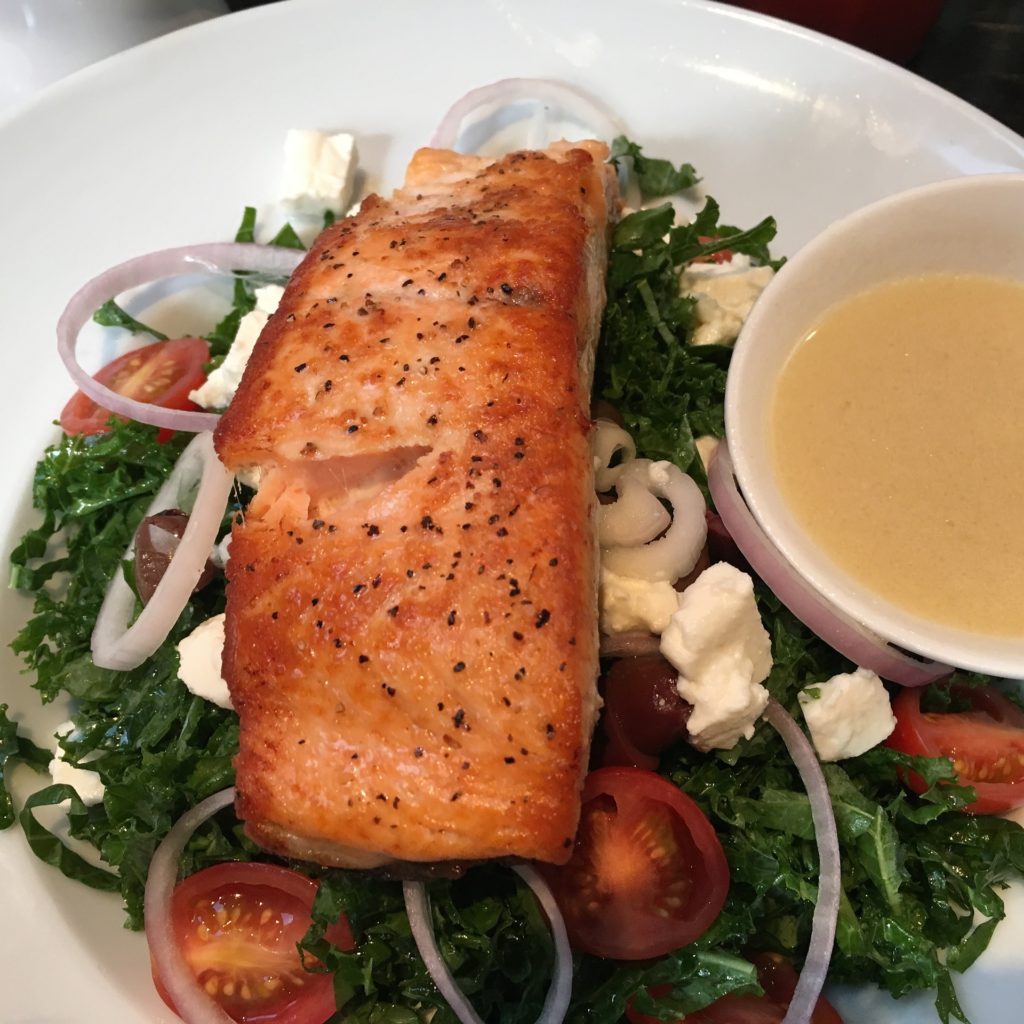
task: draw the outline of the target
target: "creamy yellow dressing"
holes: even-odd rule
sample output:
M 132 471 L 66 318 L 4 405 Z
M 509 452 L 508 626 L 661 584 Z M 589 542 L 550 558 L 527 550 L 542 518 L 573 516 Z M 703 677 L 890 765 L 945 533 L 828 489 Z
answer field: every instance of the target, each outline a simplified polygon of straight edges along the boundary
M 781 372 L 771 414 L 771 449 L 782 492 L 798 520 L 831 558 L 857 580 L 907 610 L 941 623 L 990 634 L 1024 635 L 1024 283 L 978 275 L 936 274 L 890 282 L 834 306 L 799 344 Z

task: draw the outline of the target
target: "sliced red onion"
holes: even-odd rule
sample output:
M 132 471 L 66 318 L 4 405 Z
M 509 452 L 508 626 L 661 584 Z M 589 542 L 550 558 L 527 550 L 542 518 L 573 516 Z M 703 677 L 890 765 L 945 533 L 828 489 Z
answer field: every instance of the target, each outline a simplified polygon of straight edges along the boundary
M 837 829 L 830 794 L 816 754 L 800 727 L 777 701 L 770 699 L 764 716 L 780 735 L 801 777 L 809 798 L 819 859 L 819 877 L 808 950 L 794 993 L 782 1024 L 809 1024 L 826 979 L 834 942 L 841 891 L 841 868 Z
M 119 566 L 106 593 L 94 630 L 91 643 L 94 663 L 103 669 L 126 670 L 137 667 L 159 648 L 178 619 L 203 571 L 219 530 L 234 478 L 219 461 L 213 447 L 212 434 L 205 432 L 196 436 L 186 448 L 147 510 L 146 517 L 181 505 L 180 494 L 199 480 L 199 488 L 185 531 L 165 573 L 152 596 L 135 621 L 128 626 L 137 601 Z M 124 554 L 125 561 L 134 558 L 133 543 Z
M 111 268 L 91 280 L 71 298 L 57 325 L 58 351 L 71 376 L 81 390 L 103 408 L 130 419 L 167 429 L 194 432 L 213 429 L 219 418 L 216 414 L 165 409 L 119 395 L 94 379 L 78 362 L 76 352 L 79 333 L 96 309 L 109 299 L 135 287 L 163 278 L 196 272 L 200 270 L 229 275 L 235 272 L 257 273 L 275 277 L 289 277 L 304 254 L 288 248 L 239 243 L 211 243 L 159 251 L 129 260 Z
M 431 147 L 456 149 L 462 125 L 475 112 L 485 107 L 498 107 L 526 101 L 535 101 L 546 106 L 555 106 L 580 124 L 586 126 L 594 138 L 610 142 L 616 136 L 625 134 L 624 124 L 609 109 L 576 87 L 554 80 L 535 78 L 509 78 L 474 89 L 455 102 L 445 115 L 435 131 L 429 143 Z
M 183 815 L 156 849 L 149 866 L 144 897 L 145 930 L 151 957 L 160 978 L 179 1016 L 188 1024 L 233 1024 L 233 1020 L 205 991 L 195 978 L 175 940 L 171 916 L 171 900 L 177 881 L 179 863 L 186 844 L 197 828 L 216 813 L 233 803 L 236 790 L 232 787 L 210 796 Z
M 649 633 L 638 631 L 631 631 L 626 633 L 614 634 L 601 634 L 600 639 L 600 658 L 621 658 L 660 653 L 660 637 Z
M 652 494 L 665 498 L 672 505 L 672 523 L 662 537 L 650 543 L 634 546 L 613 546 L 601 549 L 601 567 L 619 575 L 643 580 L 674 582 L 692 571 L 703 549 L 707 536 L 706 505 L 701 491 L 693 480 L 672 463 L 641 459 L 628 462 L 624 473 L 647 474 L 647 485 Z
M 950 675 L 954 669 L 940 663 L 915 659 L 903 653 L 832 605 L 802 578 L 765 535 L 749 510 L 735 482 L 732 463 L 727 444 L 723 441 L 718 447 L 708 472 L 709 487 L 718 512 L 733 540 L 754 570 L 791 612 L 824 641 L 859 666 L 873 670 L 882 678 L 907 686 L 922 686 Z
M 425 965 L 436 986 L 462 1024 L 482 1024 L 481 1019 L 455 980 L 443 959 L 435 939 L 426 885 L 421 882 L 405 882 L 403 886 L 404 898 L 412 934 Z M 571 996 L 572 974 L 572 956 L 564 921 L 548 885 L 533 868 L 525 865 L 517 865 L 512 868 L 534 892 L 548 919 L 555 947 L 555 960 L 553 976 L 541 1013 L 535 1024 L 560 1024 L 567 1012 Z

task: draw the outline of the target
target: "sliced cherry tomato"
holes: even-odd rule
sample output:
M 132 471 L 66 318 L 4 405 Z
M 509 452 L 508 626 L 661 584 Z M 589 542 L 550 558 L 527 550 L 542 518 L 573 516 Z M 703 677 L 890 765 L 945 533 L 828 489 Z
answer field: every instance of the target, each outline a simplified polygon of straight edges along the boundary
M 273 865 L 250 863 L 227 863 L 208 868 L 189 876 L 176 887 L 172 896 L 171 918 L 176 942 L 198 981 L 234 1021 L 257 1024 L 321 1024 L 336 1012 L 332 975 L 304 970 L 296 946 L 311 924 L 311 909 L 319 883 L 294 871 Z M 342 918 L 325 937 L 342 950 L 355 948 L 346 919 Z M 154 973 L 156 988 L 171 1010 L 176 1009 L 159 977 Z
M 701 1010 L 686 1015 L 685 1024 L 781 1024 L 793 996 L 799 976 L 788 960 L 777 954 L 762 953 L 752 958 L 757 970 L 758 980 L 765 994 L 761 996 L 746 995 L 727 995 Z M 811 1018 L 811 1024 L 843 1024 L 841 1017 L 824 997 L 820 997 Z M 630 1001 L 627 1005 L 626 1015 L 630 1024 L 665 1024 L 652 1017 L 635 1011 Z M 649 994 L 657 1000 L 672 990 L 670 985 L 649 988 Z
M 731 262 L 733 255 L 733 251 L 727 248 L 719 251 L 708 256 L 699 257 L 693 260 L 694 263 L 703 263 L 712 262 L 717 264 L 721 264 Z M 718 240 L 719 236 L 698 236 L 698 241 L 703 244 L 713 242 Z
M 201 338 L 186 337 L 154 343 L 124 354 L 105 366 L 93 376 L 95 380 L 123 396 L 169 409 L 192 410 L 198 408 L 188 398 L 189 393 L 205 381 L 204 365 L 209 359 L 209 345 Z M 108 431 L 107 422 L 112 414 L 79 390 L 65 406 L 60 416 L 60 425 L 67 435 L 94 434 Z
M 921 711 L 921 688 L 904 688 L 892 705 L 898 724 L 886 743 L 891 747 L 907 754 L 950 758 L 962 784 L 975 788 L 977 800 L 965 809 L 978 814 L 1000 813 L 1024 804 L 1024 712 L 993 687 L 953 686 L 954 695 L 969 705 L 969 710 L 941 713 Z M 919 793 L 925 789 L 925 781 L 914 773 L 907 773 L 906 784 Z
M 583 788 L 581 817 L 572 857 L 566 865 L 545 869 L 575 948 L 600 956 L 626 960 L 644 959 L 665 954 L 698 939 L 719 915 L 728 890 L 729 872 L 724 853 L 711 824 L 694 802 L 668 779 L 646 770 L 629 767 L 606 767 L 590 773 Z

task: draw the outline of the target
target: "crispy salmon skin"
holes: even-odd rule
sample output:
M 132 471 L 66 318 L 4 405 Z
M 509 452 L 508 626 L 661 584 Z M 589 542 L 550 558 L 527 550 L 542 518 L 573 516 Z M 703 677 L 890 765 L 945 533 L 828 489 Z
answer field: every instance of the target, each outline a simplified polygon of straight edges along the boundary
M 236 805 L 250 835 L 270 851 L 351 868 L 514 856 L 563 863 L 570 853 L 597 706 L 596 551 L 593 528 L 594 493 L 588 439 L 593 354 L 603 306 L 608 227 L 617 203 L 602 144 L 586 143 L 510 155 L 494 162 L 430 149 L 415 154 L 404 187 L 390 199 L 370 197 L 359 212 L 324 231 L 293 276 L 215 433 L 216 448 L 228 468 L 259 467 L 261 486 L 232 536 L 223 669 L 241 722 Z

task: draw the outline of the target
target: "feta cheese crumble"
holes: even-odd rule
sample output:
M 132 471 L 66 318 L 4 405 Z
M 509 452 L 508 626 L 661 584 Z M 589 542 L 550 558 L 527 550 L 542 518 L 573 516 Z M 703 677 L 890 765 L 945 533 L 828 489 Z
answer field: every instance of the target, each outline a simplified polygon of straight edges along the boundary
M 663 656 L 680 672 L 676 690 L 694 708 L 686 727 L 698 749 L 730 749 L 743 737 L 750 738 L 770 696 L 762 684 L 772 666 L 770 639 L 761 622 L 756 605 L 751 577 L 723 562 L 710 566 L 681 594 L 679 606 L 661 637 L 660 649 Z
M 197 389 L 190 392 L 190 400 L 206 409 L 223 409 L 229 404 L 238 388 L 246 365 L 257 341 L 270 316 L 276 311 L 284 290 L 280 285 L 268 285 L 255 289 L 256 307 L 241 318 L 235 337 L 229 350 L 221 365 L 211 372 L 207 380 Z
M 693 333 L 692 344 L 731 344 L 736 338 L 754 303 L 775 274 L 769 266 L 752 266 L 750 256 L 735 254 L 729 262 L 689 264 L 680 275 L 680 291 L 697 298 L 696 315 L 698 325 Z
M 283 204 L 297 214 L 320 217 L 327 209 L 336 215 L 342 214 L 351 204 L 357 161 L 357 152 L 354 136 L 345 133 L 328 136 L 321 131 L 294 129 L 288 131 L 284 145 L 284 164 L 280 197 Z
M 225 640 L 225 614 L 220 614 L 212 617 L 201 623 L 177 645 L 180 662 L 178 670 L 178 676 L 191 693 L 224 708 L 234 709 L 228 688 L 222 677 L 221 661 Z
M 889 696 L 880 678 L 872 671 L 858 667 L 853 673 L 840 674 L 823 683 L 806 688 L 799 693 L 798 699 L 814 745 L 822 761 L 835 761 L 859 755 L 884 741 L 892 732 L 896 725 Z
M 606 634 L 624 633 L 635 630 L 661 634 L 668 625 L 671 617 L 678 608 L 681 596 L 668 581 L 650 581 L 621 576 L 602 567 L 600 575 L 599 602 L 601 631 Z
M 66 784 L 75 789 L 85 806 L 93 806 L 102 802 L 106 790 L 98 773 L 88 769 L 76 767 L 63 759 L 63 752 L 58 743 L 54 751 L 55 755 L 48 764 L 48 771 L 54 784 Z M 56 727 L 55 736 L 59 739 L 71 735 L 77 730 L 73 721 L 67 721 Z M 69 802 L 64 802 L 65 807 L 70 806 Z

